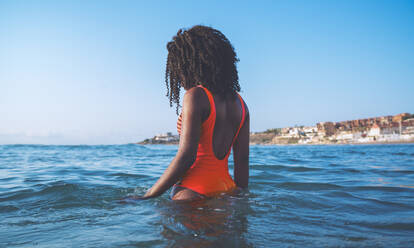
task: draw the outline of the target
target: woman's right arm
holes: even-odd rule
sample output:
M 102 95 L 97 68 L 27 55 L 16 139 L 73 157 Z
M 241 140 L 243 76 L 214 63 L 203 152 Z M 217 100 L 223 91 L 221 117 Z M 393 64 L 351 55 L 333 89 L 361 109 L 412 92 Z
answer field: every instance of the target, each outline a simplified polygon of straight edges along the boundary
M 249 173 L 249 146 L 250 124 L 250 117 L 248 109 L 246 104 L 244 103 L 246 110 L 246 115 L 243 126 L 241 128 L 233 146 L 234 170 L 234 176 L 235 182 L 237 187 L 246 188 L 248 187 Z

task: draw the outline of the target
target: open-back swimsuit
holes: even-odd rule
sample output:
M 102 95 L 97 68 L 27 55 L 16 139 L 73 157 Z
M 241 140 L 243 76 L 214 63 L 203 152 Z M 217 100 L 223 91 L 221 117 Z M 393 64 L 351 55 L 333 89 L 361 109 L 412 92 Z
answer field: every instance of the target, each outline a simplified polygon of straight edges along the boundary
M 218 159 L 215 155 L 213 149 L 213 136 L 216 119 L 216 111 L 213 97 L 210 91 L 206 88 L 200 85 L 199 85 L 205 92 L 208 98 L 210 105 L 210 113 L 207 119 L 202 124 L 201 129 L 201 133 L 195 162 L 191 166 L 180 181 L 175 186 L 186 188 L 205 196 L 214 196 L 224 192 L 229 192 L 236 188 L 235 182 L 233 180 L 228 171 L 228 158 L 233 145 L 245 120 L 245 108 L 244 103 L 240 95 L 238 95 L 242 108 L 242 118 L 229 150 L 223 159 Z M 177 129 L 179 134 L 181 135 L 181 115 L 180 115 L 177 122 Z

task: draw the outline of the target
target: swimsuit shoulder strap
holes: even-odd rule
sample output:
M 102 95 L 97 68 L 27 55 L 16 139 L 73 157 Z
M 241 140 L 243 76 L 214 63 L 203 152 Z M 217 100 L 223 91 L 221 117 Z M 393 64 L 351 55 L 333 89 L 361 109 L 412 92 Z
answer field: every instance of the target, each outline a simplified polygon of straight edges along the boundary
M 241 121 L 239 125 L 238 129 L 234 137 L 233 138 L 230 148 L 226 156 L 229 156 L 230 153 L 234 143 L 237 138 L 240 131 L 243 125 L 245 120 L 245 116 L 246 114 L 244 102 L 241 96 L 236 92 L 237 95 L 240 101 L 242 108 L 242 116 Z
M 210 111 L 209 115 L 205 121 L 203 123 L 207 122 L 208 121 L 212 118 L 214 118 L 214 122 L 215 120 L 216 111 L 215 106 L 214 99 L 210 91 L 206 88 L 201 85 L 196 86 L 199 87 L 203 89 L 207 96 L 209 101 L 210 107 Z M 182 121 L 182 112 L 181 112 L 177 120 L 177 131 L 179 135 L 181 135 Z
M 206 121 L 210 119 L 211 118 L 215 118 L 216 114 L 216 110 L 215 106 L 214 99 L 211 93 L 208 89 L 201 85 L 196 86 L 199 87 L 203 89 L 207 96 L 210 104 L 210 112 L 208 117 Z

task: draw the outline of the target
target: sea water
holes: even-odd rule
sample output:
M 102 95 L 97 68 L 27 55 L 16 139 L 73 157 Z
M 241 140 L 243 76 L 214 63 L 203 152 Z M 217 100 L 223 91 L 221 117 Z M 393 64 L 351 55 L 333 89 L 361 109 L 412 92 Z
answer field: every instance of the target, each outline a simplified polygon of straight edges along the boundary
M 252 146 L 250 152 L 250 181 L 248 190 L 238 195 L 228 196 L 224 195 L 204 202 L 188 203 L 177 203 L 170 200 L 168 192 L 154 199 L 126 203 L 120 200 L 130 195 L 143 195 L 164 171 L 176 153 L 178 147 L 160 145 L 146 146 L 132 145 L 80 146 L 11 145 L 0 146 L 0 247 L 414 247 L 414 145 L 363 145 L 297 146 Z M 230 164 L 231 173 L 233 168 L 231 159 Z

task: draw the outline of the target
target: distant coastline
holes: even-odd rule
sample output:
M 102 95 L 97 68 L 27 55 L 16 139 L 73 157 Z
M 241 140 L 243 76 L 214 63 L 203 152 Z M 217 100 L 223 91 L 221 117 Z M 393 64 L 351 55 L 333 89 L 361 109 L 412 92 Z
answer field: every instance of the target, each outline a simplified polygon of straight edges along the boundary
M 179 137 L 178 135 L 174 135 L 170 132 L 168 132 L 164 134 L 159 134 L 154 136 L 153 138 L 149 138 L 135 144 L 140 144 L 144 145 L 151 144 L 158 144 L 175 145 L 179 143 Z
M 254 132 L 250 133 L 250 144 L 265 145 L 306 145 L 351 144 L 393 144 L 414 143 L 414 114 L 406 113 L 402 114 L 368 118 L 364 119 L 352 120 L 337 122 L 320 122 L 313 126 L 300 126 L 268 129 L 262 132 Z M 170 133 L 160 134 L 137 143 L 138 144 L 158 144 L 175 145 L 179 143 L 179 136 Z

